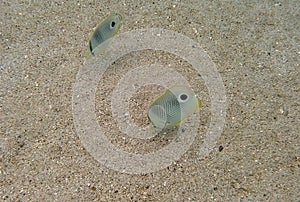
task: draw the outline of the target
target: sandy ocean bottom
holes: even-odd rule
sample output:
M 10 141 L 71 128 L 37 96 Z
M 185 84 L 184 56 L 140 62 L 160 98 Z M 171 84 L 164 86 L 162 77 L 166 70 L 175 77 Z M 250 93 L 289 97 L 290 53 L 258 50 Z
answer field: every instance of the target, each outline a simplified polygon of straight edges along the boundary
M 28 0 L 24 1 L 0 1 L 1 26 L 0 107 L 0 201 L 299 201 L 300 161 L 299 151 L 300 115 L 299 34 L 300 4 L 297 0 L 285 1 L 96 1 L 49 1 Z M 203 102 L 195 138 L 187 150 L 179 158 L 160 170 L 136 174 L 125 172 L 130 163 L 120 157 L 116 157 L 116 166 L 123 162 L 125 166 L 123 172 L 106 165 L 111 159 L 108 151 L 108 161 L 98 162 L 97 155 L 91 153 L 82 135 L 85 131 L 79 129 L 75 121 L 73 96 L 79 70 L 86 68 L 89 61 L 86 56 L 89 37 L 99 22 L 112 12 L 123 14 L 124 20 L 120 33 L 143 28 L 162 28 L 183 34 L 198 43 L 208 54 L 223 82 L 226 95 L 226 115 L 223 130 L 208 154 L 203 157 L 199 156 L 199 148 L 204 147 L 212 117 L 212 98 L 206 82 L 186 60 L 166 52 L 155 50 L 136 51 L 125 55 L 110 65 L 96 85 L 94 111 L 96 120 L 107 140 L 116 147 L 132 156 L 143 155 L 163 149 L 174 141 L 179 141 L 176 130 L 188 131 L 194 123 L 187 121 L 185 128 L 176 128 L 146 140 L 129 136 L 120 130 L 112 112 L 111 100 L 115 87 L 126 74 L 136 68 L 157 63 L 174 69 L 187 80 L 196 94 Z M 137 127 L 148 127 L 147 108 L 152 101 L 165 88 L 155 85 L 147 85 L 133 93 L 129 101 L 129 115 Z M 101 151 L 102 145 L 98 144 L 94 146 Z M 145 81 L 148 75 L 142 75 Z M 139 170 L 138 165 L 132 169 Z

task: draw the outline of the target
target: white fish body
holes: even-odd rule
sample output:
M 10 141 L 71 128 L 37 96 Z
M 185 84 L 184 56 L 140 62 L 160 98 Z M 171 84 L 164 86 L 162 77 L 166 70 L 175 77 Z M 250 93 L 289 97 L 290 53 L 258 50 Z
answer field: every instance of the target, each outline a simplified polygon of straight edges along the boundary
M 184 86 L 175 86 L 169 89 L 155 100 L 150 106 L 148 113 L 148 117 L 151 122 L 155 128 L 161 129 L 179 125 L 183 122 L 192 114 L 202 106 L 202 102 L 197 98 L 194 92 L 190 89 Z
M 96 48 L 97 47 L 102 43 L 108 39 L 112 37 L 117 34 L 122 24 L 123 17 L 119 14 L 114 13 L 110 15 L 97 26 L 92 36 L 89 41 L 89 51 L 91 55 L 94 55 L 94 52 Z

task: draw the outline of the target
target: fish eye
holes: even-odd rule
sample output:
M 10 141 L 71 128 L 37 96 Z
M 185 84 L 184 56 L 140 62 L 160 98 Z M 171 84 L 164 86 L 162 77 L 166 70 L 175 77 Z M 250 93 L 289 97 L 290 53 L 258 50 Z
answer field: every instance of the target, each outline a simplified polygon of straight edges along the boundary
M 179 95 L 179 101 L 182 102 L 183 102 L 187 101 L 188 97 L 188 95 L 184 93 L 183 93 Z
M 111 23 L 111 28 L 114 28 L 116 24 L 115 20 L 114 22 L 113 20 Z

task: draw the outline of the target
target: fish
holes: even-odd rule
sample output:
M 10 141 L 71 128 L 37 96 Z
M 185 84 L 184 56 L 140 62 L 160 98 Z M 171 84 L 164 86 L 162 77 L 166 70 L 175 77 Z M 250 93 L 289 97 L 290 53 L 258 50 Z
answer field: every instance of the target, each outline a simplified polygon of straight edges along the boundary
M 110 38 L 117 34 L 121 27 L 123 20 L 123 19 L 122 15 L 116 13 L 112 13 L 114 14 L 111 14 L 98 25 L 92 35 L 89 41 L 89 51 L 91 55 L 95 55 L 94 54 L 96 47 L 97 47 L 105 41 Z
M 196 97 L 195 93 L 189 88 L 185 86 L 181 86 L 177 85 L 172 87 L 168 89 L 161 95 L 157 97 L 149 107 L 148 114 L 148 118 L 152 124 L 154 128 L 161 129 L 168 128 L 176 126 L 181 124 L 191 115 L 196 111 L 203 106 L 202 101 Z

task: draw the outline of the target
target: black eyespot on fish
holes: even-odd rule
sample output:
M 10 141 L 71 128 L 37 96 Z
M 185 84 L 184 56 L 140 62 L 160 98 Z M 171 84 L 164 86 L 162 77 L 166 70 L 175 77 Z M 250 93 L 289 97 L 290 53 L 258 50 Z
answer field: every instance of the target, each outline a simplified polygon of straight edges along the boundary
M 180 98 L 183 100 L 186 100 L 188 96 L 186 94 L 182 94 L 181 96 L 180 94 Z
M 115 20 L 114 22 L 113 20 L 111 23 L 111 28 L 114 28 L 116 24 Z
M 188 97 L 188 95 L 183 93 L 179 95 L 179 102 L 183 102 L 187 101 Z

